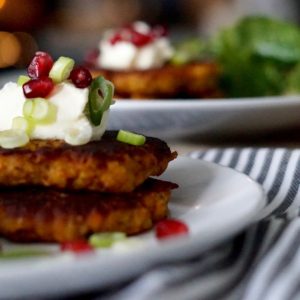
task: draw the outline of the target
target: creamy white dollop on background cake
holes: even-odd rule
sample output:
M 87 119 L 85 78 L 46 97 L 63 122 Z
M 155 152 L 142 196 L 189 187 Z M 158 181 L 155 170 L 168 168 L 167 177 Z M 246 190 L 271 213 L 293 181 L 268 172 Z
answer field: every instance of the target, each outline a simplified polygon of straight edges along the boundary
M 143 46 L 139 47 L 128 41 L 119 41 L 118 43 L 112 44 L 110 40 L 111 36 L 115 33 L 113 30 L 107 32 L 103 39 L 100 41 L 99 46 L 100 54 L 98 58 L 98 64 L 101 68 L 113 70 L 129 70 L 127 69 L 143 70 L 162 67 L 172 56 L 174 52 L 174 50 L 170 43 L 169 39 L 166 37 L 156 37 L 150 42 Z M 149 34 L 151 30 L 150 26 L 143 22 L 135 22 L 133 25 L 134 30 L 143 34 Z

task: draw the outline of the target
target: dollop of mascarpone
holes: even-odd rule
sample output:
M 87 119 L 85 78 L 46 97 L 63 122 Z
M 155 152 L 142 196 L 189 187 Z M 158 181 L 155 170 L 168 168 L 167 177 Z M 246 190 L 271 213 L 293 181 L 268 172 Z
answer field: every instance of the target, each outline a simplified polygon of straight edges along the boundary
M 82 89 L 76 88 L 72 83 L 62 83 L 55 86 L 54 90 L 48 98 L 48 101 L 56 107 L 56 118 L 55 122 L 48 124 L 36 124 L 29 138 L 40 139 L 59 139 L 64 140 L 68 143 L 73 144 L 83 144 L 92 140 L 96 140 L 100 139 L 106 129 L 109 111 L 105 111 L 100 126 L 93 126 L 85 114 L 84 111 L 88 101 L 88 88 Z M 4 130 L 11 129 L 13 117 L 23 116 L 23 105 L 25 101 L 31 101 L 26 99 L 22 91 L 22 87 L 12 82 L 8 82 L 0 91 L 0 131 Z
M 126 70 L 130 69 L 143 70 L 162 67 L 172 56 L 174 52 L 169 40 L 165 37 L 156 38 L 152 42 L 141 47 L 140 48 L 129 42 L 121 41 L 111 45 L 110 38 L 115 32 L 109 31 L 100 42 L 99 45 L 100 54 L 98 58 L 98 66 L 102 68 L 114 70 Z M 135 22 L 134 25 L 135 30 L 144 34 L 148 34 L 151 29 L 146 23 L 140 22 Z

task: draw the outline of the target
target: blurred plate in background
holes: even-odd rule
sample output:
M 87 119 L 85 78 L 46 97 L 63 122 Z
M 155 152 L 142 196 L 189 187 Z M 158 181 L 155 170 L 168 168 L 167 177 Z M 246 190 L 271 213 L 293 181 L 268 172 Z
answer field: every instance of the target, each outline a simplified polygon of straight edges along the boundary
M 203 99 L 187 100 L 183 99 L 157 100 L 117 100 L 115 104 L 111 107 L 111 111 L 109 123 L 109 129 L 125 129 L 163 138 L 179 138 L 195 136 L 199 137 L 204 136 L 220 136 L 251 134 L 260 135 L 276 130 L 281 130 L 293 128 L 300 128 L 300 96 L 277 96 L 275 97 L 268 97 L 233 99 Z

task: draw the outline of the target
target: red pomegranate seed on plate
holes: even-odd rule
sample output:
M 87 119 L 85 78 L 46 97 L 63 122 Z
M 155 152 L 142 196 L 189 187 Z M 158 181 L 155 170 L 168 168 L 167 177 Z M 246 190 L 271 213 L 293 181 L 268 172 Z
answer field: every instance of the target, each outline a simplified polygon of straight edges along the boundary
M 87 242 L 84 240 L 76 240 L 74 241 L 64 242 L 60 244 L 60 250 L 63 251 L 69 251 L 77 253 L 90 252 L 94 250 L 92 246 Z
M 155 228 L 155 233 L 157 238 L 159 239 L 163 239 L 176 236 L 186 235 L 189 233 L 189 229 L 186 224 L 185 224 L 181 221 L 173 219 L 169 219 L 158 222 Z
M 71 72 L 70 74 L 70 78 L 74 85 L 78 88 L 85 88 L 89 86 L 92 80 L 92 77 L 88 69 L 80 66 L 79 67 L 75 67 Z
M 36 79 L 32 79 L 24 84 L 23 83 L 22 89 L 23 87 L 23 92 L 26 98 L 31 98 L 42 97 L 44 98 L 48 96 L 53 89 L 54 88 L 54 84 L 52 80 L 47 77 L 43 77 L 45 78 Z
M 37 51 L 29 66 L 28 67 L 27 72 L 30 78 L 41 78 L 49 75 L 49 73 L 53 65 L 53 60 L 51 56 L 48 53 L 39 51 L 38 53 Z

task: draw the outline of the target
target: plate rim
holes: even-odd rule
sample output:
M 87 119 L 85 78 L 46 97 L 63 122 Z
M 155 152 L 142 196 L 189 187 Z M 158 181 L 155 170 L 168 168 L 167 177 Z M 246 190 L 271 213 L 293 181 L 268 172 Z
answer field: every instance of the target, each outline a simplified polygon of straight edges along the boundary
M 97 281 L 97 288 L 103 288 L 110 284 L 118 282 L 122 280 L 128 279 L 139 274 L 144 270 L 152 266 L 161 262 L 170 262 L 175 260 L 171 258 L 167 259 L 171 248 L 173 252 L 180 251 L 184 251 L 176 259 L 185 259 L 193 255 L 193 250 L 185 251 L 190 247 L 194 247 L 195 252 L 199 252 L 198 247 L 200 239 L 193 236 L 190 238 L 182 238 L 171 240 L 167 243 L 158 247 L 154 247 L 154 251 L 150 253 L 145 253 L 141 251 L 135 251 L 114 256 L 114 262 L 108 260 L 106 264 L 103 264 L 103 260 L 96 256 L 87 256 L 77 260 L 73 256 L 71 261 L 67 258 L 66 270 L 60 270 L 66 273 L 68 268 L 74 272 L 74 276 L 79 275 L 75 272 L 81 272 L 85 270 L 96 275 L 89 281 L 89 285 L 67 286 L 64 291 L 65 295 L 69 295 L 78 292 L 82 292 L 87 289 L 95 287 Z M 233 169 L 210 162 L 205 161 L 198 159 L 182 156 L 180 156 L 170 164 L 176 164 L 176 161 L 187 161 L 199 164 L 199 169 L 202 164 L 218 169 L 216 170 L 225 169 L 245 178 L 260 191 L 259 198 L 251 201 L 256 201 L 255 209 L 242 220 L 244 224 L 240 224 L 239 228 L 235 227 L 230 234 L 224 235 L 224 239 L 243 229 L 254 221 L 254 215 L 259 211 L 267 207 L 266 196 L 261 185 L 246 175 Z M 134 255 L 135 264 L 140 264 L 138 268 L 129 270 L 126 277 L 120 270 L 121 277 L 116 279 L 109 277 L 101 283 L 94 278 L 97 274 L 95 267 L 103 267 L 104 271 L 109 269 L 109 266 L 120 263 L 123 261 L 130 263 Z M 65 260 L 64 255 L 59 255 L 58 258 L 47 257 L 43 259 L 44 263 L 49 262 L 51 266 L 45 264 L 46 269 L 39 270 L 39 275 L 41 279 L 50 277 L 59 271 L 56 268 L 61 266 Z M 39 296 L 44 293 L 41 287 L 36 287 L 37 291 L 33 292 L 23 290 L 22 296 Z M 5 269 L 0 274 L 0 288 L 2 285 L 2 295 L 6 296 L 17 296 L 3 293 L 3 288 L 7 279 L 4 273 Z M 31 259 L 18 262 L 18 268 L 27 266 L 31 264 Z M 221 241 L 219 238 L 216 243 L 212 243 L 203 248 L 201 252 L 210 248 Z M 56 290 L 54 288 L 53 296 L 62 294 L 60 289 Z M 55 278 L 53 278 L 54 282 L 47 284 L 55 284 Z M 23 276 L 27 273 L 23 270 Z M 49 295 L 49 287 L 46 294 Z M 17 263 L 14 260 L 12 264 Z M 34 272 L 33 277 L 37 275 Z M 16 284 L 13 281 L 13 286 Z M 13 277 L 9 279 L 13 280 Z M 21 278 L 17 281 L 21 281 Z
M 278 106 L 295 105 L 300 104 L 300 95 L 284 95 L 280 96 L 272 96 L 256 97 L 234 98 L 220 98 L 206 99 L 208 98 L 198 99 L 113 99 L 117 102 L 110 109 L 125 109 L 123 110 L 132 109 L 149 109 L 153 108 L 166 109 L 180 109 L 184 108 L 186 109 L 191 108 L 193 109 L 198 108 L 209 107 L 213 108 L 217 106 L 228 106 L 232 107 L 239 106 L 243 107 L 264 106 Z

